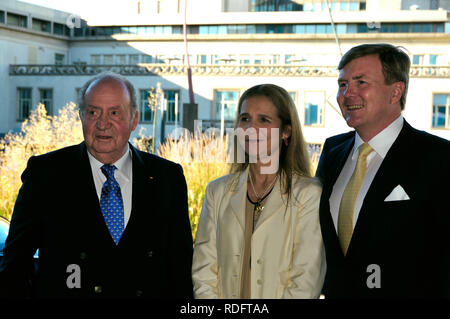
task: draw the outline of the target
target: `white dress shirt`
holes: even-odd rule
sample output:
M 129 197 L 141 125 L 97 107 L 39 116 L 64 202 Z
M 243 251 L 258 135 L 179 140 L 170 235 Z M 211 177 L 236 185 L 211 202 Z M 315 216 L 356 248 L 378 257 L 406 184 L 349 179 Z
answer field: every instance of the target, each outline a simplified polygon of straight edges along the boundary
M 370 140 L 368 144 L 372 147 L 373 151 L 367 156 L 367 168 L 365 177 L 355 203 L 355 208 L 353 222 L 353 228 L 354 228 L 364 199 L 373 180 L 387 153 L 398 136 L 403 126 L 403 117 L 401 115 L 387 127 Z M 359 146 L 364 143 L 360 136 L 356 132 L 354 146 L 347 159 L 340 174 L 335 183 L 329 200 L 331 214 L 336 231 L 337 231 L 337 227 L 340 203 L 346 186 L 355 169 L 359 153 Z
M 118 168 L 114 172 L 114 176 L 119 184 L 121 190 L 124 208 L 124 226 L 125 228 L 131 215 L 132 201 L 132 157 L 131 152 L 127 144 L 127 150 L 123 156 L 119 160 L 112 164 Z M 88 150 L 88 154 L 92 171 L 94 181 L 99 201 L 100 201 L 102 187 L 106 180 L 106 176 L 102 173 L 101 168 L 104 164 L 99 161 L 92 156 Z

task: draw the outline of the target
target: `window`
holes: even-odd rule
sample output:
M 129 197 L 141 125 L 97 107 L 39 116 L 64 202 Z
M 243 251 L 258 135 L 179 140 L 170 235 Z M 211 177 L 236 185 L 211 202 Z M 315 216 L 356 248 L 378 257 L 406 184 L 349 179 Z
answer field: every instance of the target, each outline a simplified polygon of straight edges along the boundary
M 139 62 L 139 55 L 129 55 L 129 64 L 134 65 L 134 64 L 138 64 Z
M 140 121 L 143 122 L 152 122 L 153 120 L 154 111 L 149 107 L 149 98 L 150 92 L 149 94 L 150 89 L 146 90 L 142 89 L 144 90 L 140 90 Z
M 207 55 L 197 55 L 197 64 L 207 64 Z
M 433 94 L 433 104 L 432 125 L 433 128 L 443 128 L 450 129 L 450 93 L 446 94 Z
M 126 55 L 116 55 L 115 57 L 115 61 L 117 65 L 125 65 L 126 63 Z
M 70 36 L 70 29 L 65 25 L 58 23 L 53 23 L 53 33 L 59 35 L 61 35 Z
M 29 117 L 31 110 L 31 93 L 32 89 L 30 88 L 18 88 L 17 91 L 17 96 L 18 112 L 17 117 L 18 121 L 22 121 Z
M 55 65 L 61 65 L 65 64 L 65 56 L 66 55 L 62 54 L 55 53 Z
M 43 20 L 33 18 L 32 21 L 32 29 L 36 31 L 45 32 L 51 33 L 51 22 Z
M 0 23 L 5 23 L 5 13 L 4 11 L 0 11 Z
M 39 102 L 45 105 L 46 110 L 48 115 L 53 115 L 53 89 L 39 89 Z
M 103 58 L 103 64 L 108 65 L 112 65 L 114 62 L 114 56 L 112 55 L 104 55 Z
M 7 25 L 20 27 L 27 28 L 27 17 L 25 16 L 15 14 L 11 13 L 7 13 Z
M 178 90 L 164 90 L 164 98 L 165 98 L 167 102 L 166 117 L 166 122 L 171 123 L 179 122 L 180 120 L 180 114 L 179 116 L 180 110 L 179 103 L 180 99 L 180 95 Z
M 305 104 L 304 119 L 304 125 L 311 126 L 322 126 L 324 121 L 323 117 L 324 109 L 325 96 L 323 91 L 305 91 L 304 106 Z
M 424 55 L 413 55 L 413 65 L 422 65 L 423 63 Z
M 239 95 L 239 91 L 223 90 L 215 90 L 215 120 L 222 120 L 222 114 L 225 121 L 234 121 L 236 116 L 238 100 Z
M 429 65 L 436 65 L 437 63 L 437 61 L 438 55 L 432 55 L 432 53 L 429 57 Z
M 96 65 L 101 64 L 101 56 L 99 55 L 91 55 L 91 64 L 92 64 Z

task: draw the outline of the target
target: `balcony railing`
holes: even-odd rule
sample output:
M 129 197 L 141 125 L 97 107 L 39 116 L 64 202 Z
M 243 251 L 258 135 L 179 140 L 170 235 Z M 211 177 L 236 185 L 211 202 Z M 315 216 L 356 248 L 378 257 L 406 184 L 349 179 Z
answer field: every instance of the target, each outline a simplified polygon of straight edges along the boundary
M 33 64 L 11 64 L 9 70 L 9 74 L 15 76 L 82 76 L 86 75 L 91 76 L 106 71 L 110 71 L 121 74 L 125 76 L 181 76 L 187 74 L 187 66 L 183 65 L 160 64 L 118 65 L 95 65 L 83 64 L 61 65 Z M 195 65 L 191 66 L 192 74 L 198 76 L 267 76 L 290 77 L 337 77 L 338 73 L 337 67 L 329 66 L 305 66 L 283 65 L 237 65 L 228 64 L 224 65 Z M 410 77 L 450 78 L 450 66 L 412 66 L 410 72 Z

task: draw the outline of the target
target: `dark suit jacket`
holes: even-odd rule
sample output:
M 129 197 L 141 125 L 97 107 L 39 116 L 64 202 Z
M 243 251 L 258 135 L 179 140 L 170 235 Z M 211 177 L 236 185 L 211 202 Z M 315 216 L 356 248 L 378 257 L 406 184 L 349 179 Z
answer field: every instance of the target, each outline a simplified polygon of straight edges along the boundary
M 450 142 L 446 140 L 413 128 L 405 121 L 403 128 L 382 163 L 373 181 L 363 202 L 346 257 L 342 252 L 330 212 L 329 200 L 333 187 L 354 144 L 355 136 L 354 131 L 329 138 L 325 142 L 316 175 L 321 179 L 323 186 L 320 208 L 320 218 L 322 234 L 326 251 L 327 271 L 323 292 L 326 298 L 345 298 L 450 296 L 450 265 L 449 261 L 450 247 L 450 207 L 448 203 L 450 176 Z M 401 185 L 411 200 L 385 202 L 384 200 L 397 185 Z M 372 264 L 378 265 L 381 282 L 381 288 L 368 288 L 367 281 L 373 282 L 374 277 L 367 278 L 376 272 L 367 267 Z
M 108 231 L 101 212 L 85 144 L 83 143 L 29 159 L 28 165 L 22 176 L 23 183 L 15 205 L 9 233 L 4 250 L 4 258 L 0 270 L 0 289 L 6 297 L 33 295 L 40 297 L 136 297 L 163 298 L 192 298 L 191 268 L 193 245 L 187 206 L 187 189 L 181 166 L 147 153 L 136 150 L 131 144 L 133 178 L 131 215 L 118 246 L 115 245 Z M 68 288 L 66 281 L 74 271 L 67 268 L 71 264 L 79 266 L 81 278 L 81 288 Z M 37 273 L 30 276 L 32 255 L 39 248 L 39 264 Z

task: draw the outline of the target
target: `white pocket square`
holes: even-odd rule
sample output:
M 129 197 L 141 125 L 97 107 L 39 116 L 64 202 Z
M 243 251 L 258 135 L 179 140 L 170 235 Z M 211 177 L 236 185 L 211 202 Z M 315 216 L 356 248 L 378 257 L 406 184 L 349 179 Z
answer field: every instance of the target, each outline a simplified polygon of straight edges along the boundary
M 385 199 L 384 201 L 393 201 L 408 200 L 410 199 L 406 192 L 405 191 L 401 186 L 402 185 L 397 185 L 392 191 Z

